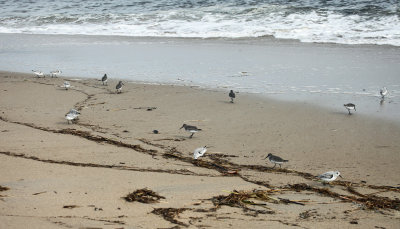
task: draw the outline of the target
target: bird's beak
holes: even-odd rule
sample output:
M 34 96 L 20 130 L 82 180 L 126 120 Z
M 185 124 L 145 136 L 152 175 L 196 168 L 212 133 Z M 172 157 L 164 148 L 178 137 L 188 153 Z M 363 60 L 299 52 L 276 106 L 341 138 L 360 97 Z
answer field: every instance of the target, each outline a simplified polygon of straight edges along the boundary
M 339 176 L 342 178 L 343 178 L 340 174 Z
M 178 129 L 181 129 L 183 128 L 183 126 L 180 128 Z

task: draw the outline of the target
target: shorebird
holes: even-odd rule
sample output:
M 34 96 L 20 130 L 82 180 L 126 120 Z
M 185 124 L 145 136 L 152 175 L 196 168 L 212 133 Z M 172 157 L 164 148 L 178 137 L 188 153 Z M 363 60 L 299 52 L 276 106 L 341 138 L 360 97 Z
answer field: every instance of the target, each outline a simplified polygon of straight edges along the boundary
M 285 160 L 280 157 L 274 155 L 273 156 L 270 152 L 265 159 L 267 159 L 268 158 L 270 162 L 274 163 L 274 166 L 271 168 L 273 168 L 277 165 L 275 164 L 279 164 L 279 165 L 281 169 L 281 164 L 285 163 L 283 162 L 288 162 L 288 160 Z
M 120 82 L 119 80 L 119 82 L 116 86 L 117 93 L 121 93 L 122 87 L 124 85 L 121 80 Z
M 349 114 L 350 116 L 351 114 L 350 110 L 352 110 L 356 111 L 356 105 L 352 103 L 346 103 L 348 104 L 344 104 L 344 107 L 348 110 Z
M 207 150 L 207 146 L 203 146 L 205 147 L 202 147 L 195 149 L 193 153 L 193 157 L 194 159 L 198 159 L 200 157 L 204 155 Z
M 73 120 L 77 119 L 80 114 L 80 112 L 74 109 L 72 109 L 65 115 L 65 119 L 66 119 L 68 124 L 69 124 L 70 120 L 72 124 Z
M 71 86 L 70 83 L 67 81 L 65 81 L 64 83 L 64 87 L 67 91 Z
M 103 85 L 107 84 L 107 80 L 108 80 L 107 74 L 104 74 L 104 75 L 101 80 L 103 84 Z
M 192 133 L 190 136 L 191 139 L 194 134 L 195 133 L 199 131 L 201 131 L 201 129 L 199 129 L 195 126 L 194 126 L 183 124 L 183 125 L 180 129 L 184 128 L 185 130 L 186 131 Z
M 382 97 L 383 100 L 384 98 L 388 93 L 388 91 L 386 87 L 384 87 L 380 90 L 380 94 Z
M 317 177 L 321 179 L 324 182 L 330 182 L 336 180 L 339 175 L 342 179 L 343 178 L 340 174 L 340 172 L 338 171 L 329 171 L 327 172 L 322 174 L 318 176 Z
M 38 70 L 32 70 L 32 71 L 36 76 L 38 78 L 42 77 L 41 76 L 45 77 L 43 73 L 44 72 L 42 72 Z
M 58 77 L 56 76 L 62 73 L 61 70 L 54 70 L 56 71 L 51 71 L 50 74 L 52 78 L 54 77 Z
M 232 104 L 235 97 L 235 92 L 234 94 L 233 90 L 230 90 L 229 96 L 231 100 L 231 102 Z

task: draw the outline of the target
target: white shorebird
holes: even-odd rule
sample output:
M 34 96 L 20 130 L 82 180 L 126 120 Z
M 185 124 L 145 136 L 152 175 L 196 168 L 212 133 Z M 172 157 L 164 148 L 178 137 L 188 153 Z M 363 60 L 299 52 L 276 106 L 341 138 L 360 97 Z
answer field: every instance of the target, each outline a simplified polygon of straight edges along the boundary
M 43 72 L 42 72 L 38 70 L 32 70 L 32 71 L 35 75 L 38 79 L 39 78 L 43 76 L 44 78 L 44 76 Z
M 104 84 L 107 84 L 107 80 L 108 80 L 107 74 L 104 74 L 104 75 L 101 80 L 104 86 Z
M 192 138 L 194 134 L 195 133 L 199 131 L 201 131 L 201 129 L 200 129 L 195 126 L 194 126 L 183 124 L 183 125 L 180 129 L 184 128 L 185 130 L 186 131 L 191 133 L 190 137 L 188 138 Z
M 388 93 L 388 91 L 386 87 L 384 87 L 380 90 L 380 94 L 382 98 L 383 100 L 384 98 Z
M 66 118 L 68 125 L 71 120 L 71 124 L 73 121 L 74 120 L 78 117 L 76 114 L 68 113 L 67 115 L 66 113 L 65 120 Z
M 51 71 L 50 74 L 52 78 L 55 77 L 56 77 L 63 72 L 60 71 L 62 70 L 54 70 L 56 71 Z
M 231 102 L 232 104 L 235 97 L 235 92 L 234 94 L 233 90 L 230 90 L 229 96 L 231 100 Z
M 70 120 L 72 124 L 73 120 L 77 119 L 80 114 L 80 112 L 75 109 L 71 109 L 65 116 L 65 120 L 66 119 L 68 124 L 69 124 Z
M 194 159 L 198 159 L 200 157 L 204 155 L 207 150 L 207 146 L 203 146 L 205 147 L 202 147 L 195 149 L 193 153 L 193 157 Z
M 121 82 L 123 81 L 119 81 L 119 82 L 116 86 L 117 93 L 121 93 L 122 89 L 122 86 L 125 85 Z
M 65 81 L 63 87 L 67 90 L 71 87 L 70 83 L 67 81 Z
M 344 107 L 348 110 L 349 114 L 350 116 L 351 114 L 350 110 L 352 110 L 356 111 L 356 105 L 352 103 L 346 103 L 348 104 L 344 104 Z
M 285 160 L 278 156 L 272 155 L 270 152 L 265 159 L 268 158 L 270 162 L 274 163 L 274 166 L 271 168 L 273 168 L 277 165 L 275 164 L 279 164 L 279 165 L 281 169 L 281 164 L 285 163 L 283 162 L 288 162 L 288 160 Z
M 342 179 L 343 178 L 340 174 L 340 172 L 338 171 L 329 171 L 327 172 L 322 174 L 318 176 L 322 181 L 326 182 L 330 182 L 336 180 L 339 175 Z

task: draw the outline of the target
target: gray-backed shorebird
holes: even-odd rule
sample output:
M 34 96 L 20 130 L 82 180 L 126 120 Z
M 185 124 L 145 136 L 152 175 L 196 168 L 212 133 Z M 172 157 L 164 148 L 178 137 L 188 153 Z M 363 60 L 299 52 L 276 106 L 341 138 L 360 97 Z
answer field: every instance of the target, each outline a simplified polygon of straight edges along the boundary
M 231 103 L 235 102 L 233 101 L 235 97 L 235 92 L 234 94 L 233 90 L 230 90 L 229 96 L 231 100 Z
M 108 78 L 106 73 L 105 75 L 104 73 L 104 75 L 101 80 L 104 86 L 106 84 L 107 85 Z
M 184 128 L 185 130 L 186 131 L 191 133 L 190 138 L 192 138 L 194 134 L 195 133 L 199 131 L 201 131 L 201 129 L 200 129 L 195 126 L 187 125 L 188 124 L 183 124 L 183 125 L 180 129 Z
M 116 86 L 117 93 L 121 93 L 122 91 L 122 86 L 125 85 L 121 82 L 123 81 L 119 81 L 119 82 Z
M 279 164 L 279 165 L 281 169 L 281 164 L 285 163 L 283 162 L 288 162 L 288 160 L 285 160 L 278 156 L 272 155 L 270 152 L 265 159 L 267 159 L 268 158 L 270 162 L 274 163 L 274 166 L 271 168 L 273 168 L 277 165 L 275 164 Z
M 352 103 L 346 103 L 348 104 L 344 104 L 344 106 L 348 111 L 349 115 L 351 115 L 351 112 L 349 111 L 353 110 L 356 111 L 356 105 Z

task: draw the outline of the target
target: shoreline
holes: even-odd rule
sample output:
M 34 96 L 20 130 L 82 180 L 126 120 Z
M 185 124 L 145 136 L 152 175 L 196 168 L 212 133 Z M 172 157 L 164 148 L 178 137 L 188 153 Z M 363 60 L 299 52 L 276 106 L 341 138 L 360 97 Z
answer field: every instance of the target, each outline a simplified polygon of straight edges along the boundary
M 400 48 L 400 46 L 389 44 L 375 44 L 353 43 L 354 44 L 346 43 L 324 42 L 302 41 L 298 39 L 290 38 L 277 38 L 271 35 L 266 36 L 254 37 L 200 37 L 158 36 L 140 36 L 118 35 L 105 35 L 77 34 L 57 34 L 23 33 L 0 33 L 1 35 L 12 36 L 14 35 L 19 36 L 39 36 L 60 37 L 79 38 L 77 39 L 86 38 L 90 40 L 93 38 L 102 38 L 99 40 L 108 40 L 131 41 L 143 41 L 143 40 L 160 42 L 161 41 L 183 41 L 188 40 L 193 42 L 197 41 L 202 42 L 206 41 L 213 42 L 213 41 L 218 42 L 222 41 L 225 42 L 241 43 L 243 42 L 247 44 L 249 43 L 265 43 L 272 42 L 277 44 L 281 43 L 292 44 L 296 45 L 297 44 L 313 45 L 347 47 L 355 46 L 355 48 L 360 47 L 369 47 L 392 48 Z
M 386 196 L 394 205 L 400 196 L 398 175 L 400 127 L 391 123 L 364 117 L 358 114 L 350 115 L 344 110 L 332 112 L 309 105 L 282 102 L 243 93 L 238 94 L 234 104 L 230 104 L 227 92 L 206 90 L 190 87 L 126 83 L 121 94 L 114 93 L 116 81 L 112 78 L 105 87 L 96 79 L 70 80 L 72 88 L 68 91 L 60 87 L 65 77 L 35 79 L 29 74 L 0 72 L 1 108 L 0 144 L 1 148 L 0 185 L 10 189 L 0 193 L 3 204 L 0 208 L 3 227 L 14 228 L 27 224 L 60 227 L 64 225 L 74 228 L 91 227 L 140 226 L 145 228 L 180 227 L 242 227 L 263 228 L 267 225 L 283 229 L 289 225 L 307 227 L 347 227 L 355 222 L 361 227 L 394 227 L 398 221 L 398 209 L 368 210 L 360 195 L 364 195 L 379 203 Z M 250 192 L 255 189 L 263 191 L 275 199 L 301 200 L 304 205 L 275 202 L 256 202 L 266 205 L 270 212 L 260 205 L 245 205 L 215 207 L 210 199 L 237 191 Z M 127 203 L 121 198 L 131 192 L 146 187 L 165 197 L 165 200 L 153 204 Z M 339 169 L 344 178 L 326 187 L 314 177 L 324 172 Z M 282 168 L 270 169 L 274 165 L 263 159 L 269 152 L 289 160 Z M 73 106 L 81 112 L 78 123 L 67 125 L 64 115 Z M 160 208 L 172 208 L 179 212 L 169 221 L 151 211 Z M 179 129 L 183 122 L 204 129 L 190 139 L 185 131 Z M 205 145 L 212 146 L 199 161 L 192 160 L 193 149 Z M 152 134 L 153 129 L 159 130 L 161 134 Z M 149 112 L 146 107 L 156 107 Z M 244 206 L 252 210 L 240 210 Z M 219 221 L 218 217 L 230 217 Z M 327 189 L 329 194 L 321 194 Z M 270 190 L 278 190 L 274 195 Z
M 48 37 L 59 38 L 63 39 L 65 37 L 74 38 L 70 40 L 93 40 L 93 38 L 102 41 L 129 41 L 134 42 L 141 41 L 160 42 L 164 41 L 177 42 L 183 42 L 187 40 L 193 42 L 197 42 L 201 43 L 205 41 L 208 42 L 218 42 L 239 43 L 249 44 L 272 43 L 277 44 L 307 45 L 311 46 L 315 45 L 320 46 L 329 46 L 363 48 L 374 48 L 399 49 L 400 47 L 395 45 L 385 44 L 352 44 L 328 42 L 309 42 L 301 41 L 297 39 L 287 38 L 277 38 L 272 36 L 250 37 L 208 37 L 204 38 L 200 37 L 190 37 L 158 36 L 139 36 L 117 35 L 101 35 L 79 34 L 44 34 L 22 33 L 0 33 L 0 35 L 5 36 Z
M 297 107 L 302 106 L 309 108 L 313 110 L 322 110 L 328 113 L 346 114 L 347 110 L 340 104 L 335 107 L 331 107 L 321 106 L 320 104 L 312 103 L 303 100 L 293 101 L 286 100 L 281 98 L 273 97 L 273 94 L 266 94 L 250 92 L 242 91 L 244 92 L 235 92 L 239 95 L 245 95 L 248 99 L 252 99 L 251 98 L 263 101 L 264 100 L 277 104 L 281 103 L 287 106 L 293 106 Z M 228 90 L 228 88 L 224 88 L 218 87 L 214 88 L 208 87 L 205 85 L 193 84 L 181 82 L 181 84 L 177 83 L 159 82 L 155 82 L 135 80 L 129 80 L 122 78 L 113 78 L 112 81 L 115 85 L 121 80 L 125 83 L 137 85 L 161 86 L 174 87 L 183 87 L 195 89 L 212 92 L 222 93 L 226 93 Z M 378 117 L 370 114 L 363 114 L 355 113 L 363 119 L 366 120 L 370 120 L 373 122 L 384 122 L 395 126 L 400 128 L 400 120 L 398 121 L 382 117 Z M 71 81 L 77 81 L 79 84 L 79 81 L 100 81 L 100 78 L 91 77 L 71 76 L 66 76 L 62 75 L 64 76 L 55 77 L 55 79 L 63 79 Z M 35 79 L 34 75 L 31 73 L 22 72 L 6 71 L 0 70 L 0 74 L 5 74 L 22 75 L 29 79 L 30 78 Z M 46 78 L 50 78 L 52 77 L 46 74 Z

